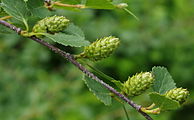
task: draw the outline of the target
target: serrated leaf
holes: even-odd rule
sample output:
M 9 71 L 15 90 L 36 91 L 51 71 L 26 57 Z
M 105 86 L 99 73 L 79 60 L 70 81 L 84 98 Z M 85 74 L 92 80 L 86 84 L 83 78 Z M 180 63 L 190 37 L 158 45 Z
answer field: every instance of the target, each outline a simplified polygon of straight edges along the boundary
M 2 6 L 6 13 L 10 14 L 9 15 L 14 17 L 18 20 L 22 21 L 26 20 L 27 22 L 27 18 L 30 14 L 30 13 L 25 2 L 22 0 L 2 0 Z
M 110 91 L 103 86 L 101 84 L 94 80 L 86 76 L 84 76 L 84 81 L 87 86 L 92 93 L 102 102 L 106 105 L 111 105 L 112 103 L 112 97 L 110 95 Z
M 40 7 L 44 5 L 44 0 L 37 0 L 36 2 L 33 0 L 28 0 L 27 3 L 28 8 L 30 8 L 31 9 Z
M 97 9 L 114 9 L 115 7 L 110 1 L 106 0 L 87 0 L 86 5 L 87 7 Z
M 43 18 L 51 15 L 51 13 L 48 9 L 44 7 L 44 2 L 45 1 L 41 0 L 34 2 L 34 0 L 28 0 L 27 5 L 28 9 L 29 8 L 31 15 L 31 16 L 41 18 Z
M 73 24 L 69 24 L 71 25 L 68 25 L 66 29 L 65 28 L 64 33 L 57 33 L 53 35 L 51 34 L 46 34 L 45 36 L 49 38 L 53 41 L 66 46 L 78 47 L 85 46 L 89 45 L 90 43 L 89 41 L 85 40 L 84 34 L 81 29 Z
M 77 36 L 73 35 L 69 35 L 64 33 L 57 33 L 53 35 L 51 34 L 46 34 L 44 35 L 53 41 L 63 45 L 66 46 L 78 47 L 85 46 L 89 45 L 89 42 L 87 41 L 82 37 Z
M 30 10 L 31 14 L 31 16 L 40 18 L 44 18 L 52 15 L 52 14 L 49 10 L 42 6 L 43 7 L 40 7 L 34 8 Z
M 48 9 L 44 7 L 44 1 L 41 0 L 34 2 L 34 0 L 28 0 L 26 4 L 27 4 L 27 6 L 30 11 L 30 16 L 28 16 L 28 22 L 31 29 L 37 22 L 38 21 L 44 18 L 52 15 L 52 12 L 48 10 Z
M 165 97 L 165 96 L 155 92 L 150 94 L 149 93 L 150 98 L 153 102 L 154 103 L 162 110 L 160 111 L 172 110 L 176 109 L 180 107 L 180 104 L 178 102 Z
M 170 74 L 166 68 L 162 67 L 154 67 L 152 68 L 152 72 L 153 74 L 155 79 L 154 83 L 153 88 L 154 91 L 160 93 L 160 94 L 164 94 L 165 92 L 170 90 L 177 87 L 176 86 L 176 85 Z
M 64 32 L 68 34 L 70 34 L 81 37 L 85 38 L 85 36 L 82 30 L 77 26 L 76 26 L 72 23 L 69 25 L 68 26 L 65 30 Z

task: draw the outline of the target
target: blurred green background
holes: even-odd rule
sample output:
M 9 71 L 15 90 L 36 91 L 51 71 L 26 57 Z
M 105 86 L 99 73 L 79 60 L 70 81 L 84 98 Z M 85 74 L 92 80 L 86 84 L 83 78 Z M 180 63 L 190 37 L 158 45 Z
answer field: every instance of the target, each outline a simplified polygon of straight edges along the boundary
M 88 40 L 93 41 L 97 38 L 112 35 L 119 37 L 121 40 L 121 45 L 114 55 L 109 58 L 96 63 L 95 66 L 107 74 L 117 79 L 124 81 L 130 76 L 138 72 L 145 71 L 151 71 L 152 66 L 166 66 L 179 87 L 187 88 L 190 92 L 190 97 L 183 107 L 177 110 L 162 113 L 159 115 L 151 115 L 156 120 L 193 120 L 194 118 L 194 59 L 194 0 L 161 0 L 157 1 L 153 0 L 130 0 L 128 3 L 130 9 L 139 17 L 140 21 L 135 20 L 134 18 L 122 10 L 84 10 L 81 12 L 76 12 L 61 10 L 58 12 L 66 16 L 77 25 L 81 27 L 85 33 Z M 3 120 L 127 120 L 121 105 L 115 102 L 112 106 L 104 106 L 88 89 L 82 80 L 82 73 L 72 65 L 61 57 L 52 52 L 46 48 L 29 39 L 25 39 L 13 33 L 14 34 L 0 34 L 0 119 Z M 130 118 L 130 120 L 144 120 L 144 118 L 130 107 L 127 107 Z M 151 104 L 149 100 L 148 96 L 143 95 L 133 99 L 138 103 L 147 106 Z M 65 48 L 59 45 L 55 45 L 69 52 L 77 54 L 81 52 L 81 49 L 67 47 Z

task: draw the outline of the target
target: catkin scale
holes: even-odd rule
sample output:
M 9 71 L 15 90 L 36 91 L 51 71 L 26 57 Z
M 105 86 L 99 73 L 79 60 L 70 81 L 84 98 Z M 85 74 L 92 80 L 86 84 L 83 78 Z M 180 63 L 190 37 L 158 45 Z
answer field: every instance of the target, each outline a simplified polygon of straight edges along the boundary
M 153 83 L 154 79 L 152 73 L 148 72 L 142 72 L 140 73 L 128 78 L 128 79 L 123 85 L 123 92 L 127 94 L 129 96 L 137 96 L 141 94 L 147 90 Z
M 166 92 L 165 95 L 167 98 L 174 100 L 180 103 L 181 104 L 185 102 L 189 94 L 189 91 L 187 89 L 179 88 L 175 88 L 173 89 L 172 89 Z
M 69 22 L 70 21 L 63 16 L 55 16 L 57 15 L 51 17 L 47 17 L 39 21 L 38 22 L 33 28 L 32 31 L 35 33 L 57 33 L 62 31 L 68 26 Z
M 115 50 L 118 46 L 120 42 L 120 40 L 118 38 L 111 36 L 107 37 L 106 37 L 99 39 L 88 46 L 87 45 L 84 49 L 84 52 L 79 55 L 80 56 L 83 58 L 86 58 L 92 61 L 96 61 L 109 57 Z

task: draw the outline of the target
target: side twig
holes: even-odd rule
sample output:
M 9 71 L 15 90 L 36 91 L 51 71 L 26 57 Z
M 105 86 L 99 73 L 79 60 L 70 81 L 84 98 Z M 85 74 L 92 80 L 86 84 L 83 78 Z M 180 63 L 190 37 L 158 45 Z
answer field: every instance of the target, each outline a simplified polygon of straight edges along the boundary
M 141 106 L 135 103 L 131 100 L 127 98 L 127 97 L 120 93 L 112 87 L 106 83 L 104 82 L 92 73 L 89 71 L 87 69 L 74 59 L 73 55 L 69 54 L 71 53 L 65 53 L 67 52 L 63 51 L 60 49 L 46 42 L 41 39 L 34 36 L 30 37 L 29 38 L 43 45 L 44 46 L 48 47 L 50 49 L 61 56 L 64 57 L 78 68 L 85 74 L 89 77 L 95 80 L 105 87 L 111 92 L 117 96 L 121 99 L 123 100 L 134 108 L 140 113 L 148 120 L 153 120 L 150 116 L 141 110 Z M 11 24 L 5 21 L 1 20 L 0 19 L 0 24 L 1 24 L 13 30 L 19 34 L 20 34 L 22 30 Z
M 66 7 L 77 8 L 81 8 L 79 9 L 83 8 L 87 8 L 86 7 L 85 5 L 75 5 L 65 4 L 58 2 L 53 2 L 53 5 L 61 6 L 62 7 Z
M 56 2 L 49 0 L 44 0 L 45 6 L 47 8 L 50 10 L 52 10 L 52 8 L 54 5 L 57 6 L 65 7 L 76 8 L 82 9 L 87 8 L 85 5 L 78 4 L 78 5 L 65 4 L 57 1 Z

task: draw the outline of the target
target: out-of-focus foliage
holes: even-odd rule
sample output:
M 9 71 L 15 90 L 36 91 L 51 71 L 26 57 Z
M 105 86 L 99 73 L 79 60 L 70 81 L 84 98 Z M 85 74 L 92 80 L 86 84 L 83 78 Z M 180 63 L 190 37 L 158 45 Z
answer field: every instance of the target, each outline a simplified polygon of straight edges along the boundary
M 81 12 L 71 12 L 63 10 L 57 10 L 58 13 L 65 16 L 83 29 L 86 35 L 86 39 L 93 41 L 97 38 L 112 35 L 119 37 L 121 40 L 121 45 L 116 53 L 108 59 L 98 62 L 95 66 L 116 79 L 127 80 L 128 76 L 141 71 L 151 71 L 152 66 L 159 65 L 166 66 L 177 84 L 178 87 L 181 86 L 188 88 L 191 93 L 189 101 L 183 107 L 176 111 L 163 113 L 157 116 L 152 117 L 157 120 L 180 120 L 184 119 L 189 120 L 193 120 L 194 96 L 194 26 L 194 8 L 194 0 L 162 0 L 158 1 L 130 0 L 128 3 L 130 9 L 139 17 L 140 21 L 138 21 L 122 10 L 109 11 L 111 10 L 84 10 Z M 123 110 L 117 104 L 110 107 L 106 107 L 91 94 L 82 80 L 82 73 L 65 60 L 46 48 L 28 39 L 25 39 L 13 33 L 8 34 L 0 34 L 0 119 L 5 120 L 110 120 L 126 120 Z M 143 120 L 145 119 L 130 107 L 127 107 L 131 120 Z M 142 104 L 148 104 L 148 96 L 143 95 L 133 99 Z M 67 47 L 62 49 L 72 53 L 78 53 L 82 50 Z M 55 44 L 59 47 L 62 46 Z

